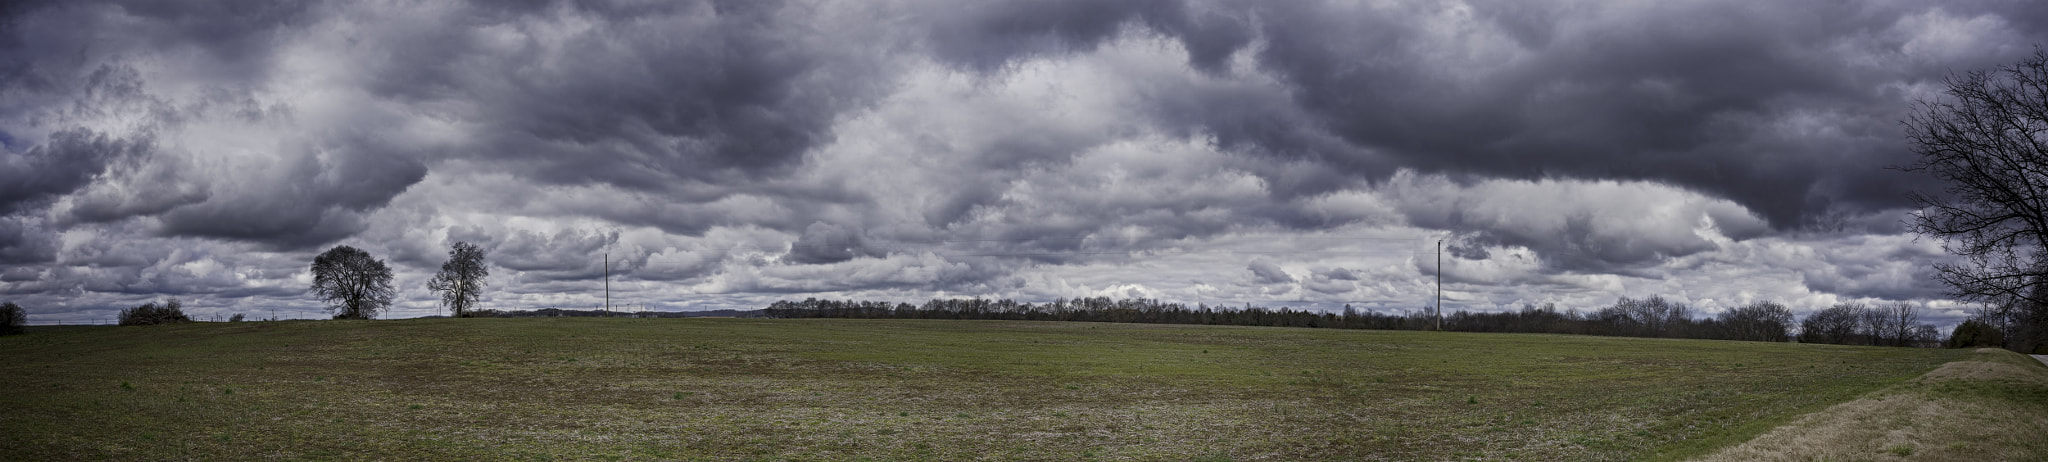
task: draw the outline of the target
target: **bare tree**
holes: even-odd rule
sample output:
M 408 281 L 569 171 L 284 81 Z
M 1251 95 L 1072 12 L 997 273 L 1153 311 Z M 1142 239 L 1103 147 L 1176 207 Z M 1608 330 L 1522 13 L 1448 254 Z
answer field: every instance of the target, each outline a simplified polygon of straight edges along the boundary
M 1686 304 L 1671 302 L 1659 296 L 1652 296 L 1645 299 L 1634 299 L 1623 297 L 1617 300 L 1616 304 L 1595 313 L 1595 317 L 1618 331 L 1612 333 L 1623 335 L 1652 337 L 1663 336 L 1680 336 L 1677 327 L 1683 324 L 1690 319 L 1690 311 Z
M 1971 319 L 1979 321 L 1985 325 L 1997 329 L 2000 333 L 1998 345 L 2017 352 L 2037 354 L 2048 354 L 2048 307 L 2025 298 L 2011 298 L 1998 302 L 1988 303 L 1976 310 Z M 2033 299 L 2048 299 L 2048 284 L 2034 286 Z
M 391 284 L 392 273 L 387 265 L 366 252 L 349 246 L 344 245 L 335 247 L 316 257 L 311 268 L 315 279 L 310 290 L 330 304 L 329 309 L 335 313 L 335 319 L 371 319 L 380 311 L 389 306 L 396 291 Z
M 1897 329 L 1892 324 L 1892 317 L 1888 315 L 1888 309 L 1881 306 L 1876 308 L 1866 309 L 1861 312 L 1861 320 L 1858 331 L 1858 336 L 1862 338 L 1866 344 L 1881 346 L 1891 346 L 1891 334 Z
M 1910 346 L 1929 348 L 1940 347 L 1943 339 L 1939 330 L 1936 326 L 1929 324 L 1920 324 L 1913 329 L 1911 344 Z
M 1729 338 L 1736 340 L 1765 341 L 1781 342 L 1787 340 L 1789 328 L 1793 325 L 1793 314 L 1787 307 L 1773 302 L 1763 301 L 1725 311 L 1719 315 L 1719 320 L 1727 331 Z
M 1886 318 L 1884 325 L 1886 331 L 1882 333 L 1884 344 L 1892 346 L 1911 346 L 1915 341 L 1915 330 L 1919 321 L 1918 309 L 1909 303 L 1901 301 L 1884 304 L 1877 309 L 1878 314 Z
M 1848 344 L 1853 343 L 1865 317 L 1863 313 L 1869 310 L 1864 305 L 1852 303 L 1841 303 L 1808 315 L 1801 324 L 1800 343 L 1819 343 Z
M 2028 312 L 2012 318 L 2035 324 L 2048 324 L 2048 302 L 2041 287 L 2048 286 L 2048 53 L 2038 48 L 2031 57 L 1997 69 L 1972 71 L 1945 79 L 1947 99 L 1923 101 L 1903 125 L 1919 159 L 1902 170 L 1927 173 L 1947 183 L 1942 195 L 1913 195 L 1923 208 L 1909 223 L 1914 232 L 1939 239 L 1947 252 L 1964 257 L 1963 262 L 1936 264 L 1939 279 L 1949 287 L 1949 295 L 1960 299 L 2013 307 Z M 2024 331 L 2048 333 L 2048 329 L 2022 325 Z
M 485 263 L 485 251 L 475 245 L 465 242 L 456 242 L 449 252 L 449 260 L 443 264 L 440 271 L 426 284 L 429 289 L 441 294 L 443 305 L 451 309 L 455 317 L 464 317 L 472 312 L 486 283 L 488 269 Z

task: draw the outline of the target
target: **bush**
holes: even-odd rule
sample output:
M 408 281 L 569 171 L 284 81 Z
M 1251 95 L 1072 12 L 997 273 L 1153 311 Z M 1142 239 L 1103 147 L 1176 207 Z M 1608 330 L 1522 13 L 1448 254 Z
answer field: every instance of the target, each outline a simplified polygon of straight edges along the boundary
M 0 335 L 11 335 L 23 333 L 26 320 L 26 314 L 23 308 L 12 302 L 0 303 Z
M 229 318 L 228 322 L 241 322 L 245 320 L 244 314 L 236 313 Z
M 1952 348 L 2002 347 L 2004 343 L 2003 333 L 1993 326 L 1985 322 L 1975 319 L 1969 319 L 1956 327 L 1947 343 L 1947 347 Z
M 149 325 L 188 322 L 192 320 L 182 312 L 182 307 L 180 301 L 174 297 L 161 304 L 153 302 L 121 311 L 119 317 L 119 325 L 127 326 L 134 325 Z

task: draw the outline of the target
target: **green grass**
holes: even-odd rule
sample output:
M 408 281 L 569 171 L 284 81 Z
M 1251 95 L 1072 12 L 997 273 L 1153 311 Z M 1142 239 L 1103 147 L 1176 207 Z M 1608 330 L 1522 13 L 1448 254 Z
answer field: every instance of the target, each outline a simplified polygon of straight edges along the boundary
M 32 328 L 30 335 L 0 338 L 0 459 L 190 459 L 797 460 L 1280 460 L 1433 459 L 1626 460 L 1680 458 L 1741 442 L 1792 418 L 1903 381 L 1968 354 L 1961 351 L 1601 337 L 1041 322 L 558 318 L 212 323 L 144 327 Z

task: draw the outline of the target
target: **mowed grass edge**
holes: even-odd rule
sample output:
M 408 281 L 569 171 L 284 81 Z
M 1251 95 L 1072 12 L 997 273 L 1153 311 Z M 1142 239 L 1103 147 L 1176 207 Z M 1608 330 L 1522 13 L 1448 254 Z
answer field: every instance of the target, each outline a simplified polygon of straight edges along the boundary
M 2048 391 L 2048 366 L 2033 358 L 2003 349 L 1979 349 L 1966 359 L 1947 363 L 1924 375 L 1799 418 L 1754 439 L 1699 459 L 1706 461 L 1905 460 L 1923 461 L 2048 460 Z
M 1394 460 L 1425 459 L 1641 460 L 1691 457 L 1750 439 L 1799 416 L 1897 384 L 1973 353 L 1965 351 L 1527 334 L 1489 334 L 1088 323 L 976 321 L 555 318 L 296 322 L 34 329 L 30 335 L 0 338 L 6 414 L 0 417 L 0 459 L 270 459 L 399 458 L 413 459 L 998 460 Z

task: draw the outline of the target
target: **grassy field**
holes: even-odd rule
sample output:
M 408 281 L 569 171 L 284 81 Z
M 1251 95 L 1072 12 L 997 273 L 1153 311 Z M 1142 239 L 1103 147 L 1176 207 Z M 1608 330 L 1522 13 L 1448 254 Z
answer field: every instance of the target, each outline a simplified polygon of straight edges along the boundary
M 1426 459 L 1651 460 L 1697 456 L 1746 441 L 1802 415 L 1903 383 L 1971 351 L 1572 336 L 992 321 L 531 318 L 213 323 L 144 327 L 32 328 L 29 335 L 0 338 L 0 459 L 303 459 L 1120 460 L 1405 460 Z

